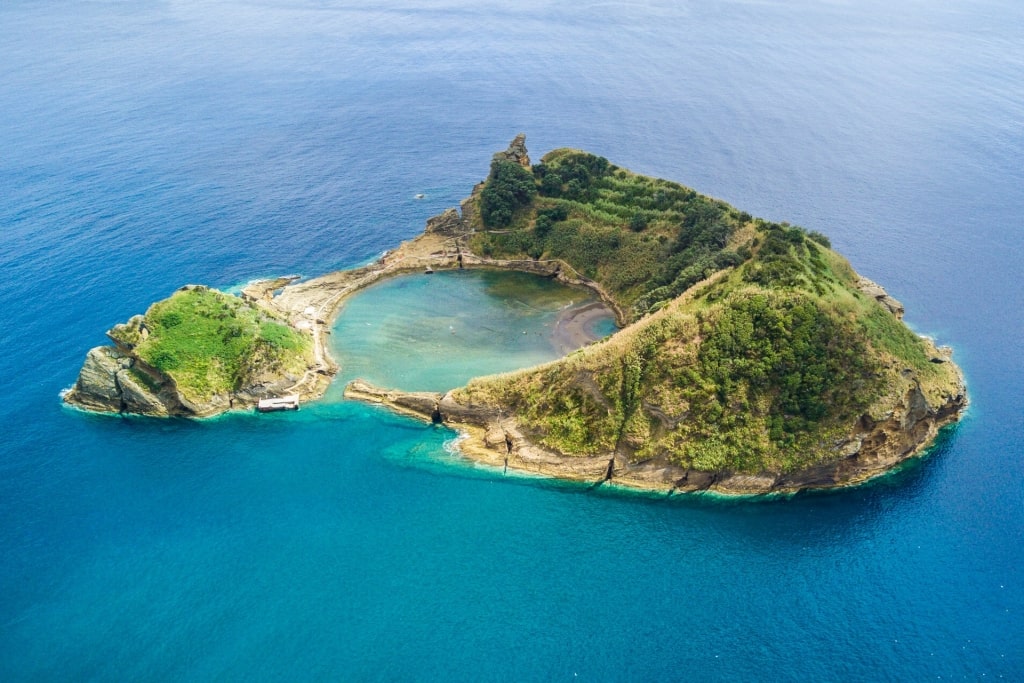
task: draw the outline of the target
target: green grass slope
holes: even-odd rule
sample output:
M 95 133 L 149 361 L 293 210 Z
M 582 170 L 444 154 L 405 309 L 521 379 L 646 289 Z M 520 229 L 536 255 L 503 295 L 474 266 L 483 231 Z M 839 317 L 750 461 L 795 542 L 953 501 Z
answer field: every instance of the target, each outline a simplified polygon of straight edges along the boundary
M 940 405 L 959 384 L 955 365 L 937 360 L 936 351 L 877 301 L 857 290 L 857 275 L 821 234 L 758 220 L 673 183 L 637 176 L 582 152 L 558 150 L 532 169 L 536 194 L 513 207 L 503 228 L 487 226 L 487 185 L 480 194 L 482 230 L 475 238 L 477 248 L 492 254 L 560 258 L 603 285 L 637 321 L 608 340 L 541 367 L 505 375 L 477 379 L 455 394 L 458 401 L 499 406 L 513 411 L 538 443 L 565 455 L 625 454 L 633 462 L 656 460 L 702 471 L 790 472 L 838 458 L 837 446 L 864 415 L 880 421 L 917 385 L 933 405 Z
M 228 394 L 246 387 L 266 373 L 301 375 L 312 360 L 312 339 L 266 311 L 236 297 L 205 287 L 192 287 L 177 291 L 169 298 L 151 305 L 144 316 L 134 318 L 126 324 L 115 326 L 108 334 L 121 346 L 129 349 L 142 360 L 172 379 L 183 397 L 194 402 L 203 402 L 218 394 Z

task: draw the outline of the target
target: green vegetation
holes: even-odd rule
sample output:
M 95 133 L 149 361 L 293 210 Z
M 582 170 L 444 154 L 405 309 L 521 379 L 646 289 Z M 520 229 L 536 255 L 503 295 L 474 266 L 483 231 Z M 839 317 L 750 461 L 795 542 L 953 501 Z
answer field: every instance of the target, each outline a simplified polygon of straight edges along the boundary
M 505 258 L 558 258 L 585 276 L 599 282 L 637 316 L 655 309 L 721 268 L 739 264 L 744 258 L 727 248 L 731 238 L 751 217 L 675 183 L 636 175 L 609 163 L 605 158 L 574 150 L 555 150 L 529 171 L 511 162 L 495 162 L 479 199 L 482 231 L 475 237 L 473 248 L 484 255 Z
M 511 224 L 514 214 L 532 200 L 536 193 L 536 188 L 530 172 L 518 164 L 508 161 L 495 160 L 492 164 L 487 183 L 481 195 L 481 215 L 485 224 L 490 227 L 504 227 Z
M 638 321 L 613 337 L 553 363 L 512 374 L 476 379 L 457 393 L 460 400 L 509 408 L 543 445 L 567 455 L 623 454 L 635 462 L 652 459 L 705 471 L 790 472 L 839 457 L 835 448 L 865 413 L 881 420 L 915 386 L 936 403 L 957 383 L 954 365 L 929 362 L 935 351 L 878 302 L 856 289 L 857 274 L 820 233 L 763 221 L 673 183 L 638 176 L 583 152 L 559 149 L 532 169 L 538 196 L 520 208 L 510 230 L 477 233 L 476 248 L 499 256 L 559 258 L 600 283 Z
M 244 387 L 265 372 L 285 372 L 301 374 L 312 359 L 312 340 L 263 310 L 236 297 L 203 287 L 178 290 L 169 298 L 152 305 L 145 315 L 113 329 L 110 335 L 119 343 L 133 347 L 139 358 L 173 379 L 180 393 L 187 399 L 195 401 L 207 400 L 214 395 L 231 392 Z M 138 372 L 141 381 L 150 383 Z

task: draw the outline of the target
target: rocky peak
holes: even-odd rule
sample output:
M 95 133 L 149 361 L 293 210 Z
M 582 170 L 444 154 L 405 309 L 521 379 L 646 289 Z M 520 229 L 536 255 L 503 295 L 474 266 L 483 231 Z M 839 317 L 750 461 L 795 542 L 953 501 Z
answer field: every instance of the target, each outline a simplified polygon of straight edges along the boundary
M 525 134 L 520 132 L 513 140 L 505 151 L 496 153 L 492 159 L 496 161 L 512 161 L 526 168 L 530 168 L 530 159 L 525 144 Z

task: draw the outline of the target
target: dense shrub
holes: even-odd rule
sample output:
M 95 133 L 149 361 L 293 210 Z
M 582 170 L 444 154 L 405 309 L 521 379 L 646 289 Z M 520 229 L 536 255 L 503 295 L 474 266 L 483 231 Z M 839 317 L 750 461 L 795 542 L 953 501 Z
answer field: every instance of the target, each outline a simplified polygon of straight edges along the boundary
M 765 406 L 771 419 L 773 440 L 785 439 L 785 434 L 802 431 L 840 405 L 859 402 L 860 397 L 849 392 L 850 387 L 871 377 L 873 371 L 862 336 L 855 334 L 849 325 L 828 314 L 809 297 L 759 294 L 733 300 L 717 317 L 705 320 L 702 326 L 703 341 L 698 356 L 703 373 L 714 381 L 720 405 L 730 405 L 740 401 L 745 405 Z
M 485 227 L 513 227 L 524 235 L 489 234 L 480 237 L 477 247 L 486 255 L 554 257 L 563 259 L 579 271 L 606 284 L 640 315 L 679 294 L 720 268 L 738 265 L 749 256 L 751 251 L 722 253 L 737 227 L 737 212 L 721 202 L 703 196 L 676 183 L 635 175 L 611 165 L 605 158 L 577 151 L 563 150 L 549 155 L 529 172 L 509 162 L 496 162 L 482 194 L 481 211 Z M 532 232 L 514 217 L 529 202 L 536 210 Z M 525 184 L 531 175 L 538 198 L 534 198 Z M 649 240 L 641 247 L 639 239 Z
M 811 231 L 807 234 L 808 238 L 821 245 L 827 248 L 831 248 L 831 244 L 830 240 L 827 236 L 822 233 L 818 231 Z
M 536 187 L 532 173 L 515 162 L 497 160 L 492 163 L 490 174 L 481 195 L 481 216 L 485 226 L 495 228 L 506 227 L 510 225 L 516 211 L 529 204 L 536 194 Z

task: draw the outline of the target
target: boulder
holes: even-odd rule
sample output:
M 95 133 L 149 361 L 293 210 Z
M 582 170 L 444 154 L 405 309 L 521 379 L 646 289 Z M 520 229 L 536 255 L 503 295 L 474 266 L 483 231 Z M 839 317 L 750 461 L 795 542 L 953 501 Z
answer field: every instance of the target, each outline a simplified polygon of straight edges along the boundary
M 425 231 L 428 233 L 434 233 L 444 236 L 455 237 L 464 235 L 471 231 L 468 225 L 461 216 L 458 210 L 454 208 L 449 208 L 439 215 L 428 219 L 426 225 Z

